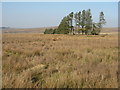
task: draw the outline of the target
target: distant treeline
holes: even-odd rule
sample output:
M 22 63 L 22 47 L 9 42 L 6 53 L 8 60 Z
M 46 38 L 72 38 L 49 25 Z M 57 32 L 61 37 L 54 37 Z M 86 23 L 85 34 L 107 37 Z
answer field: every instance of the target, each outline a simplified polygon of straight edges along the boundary
M 52 29 L 46 29 L 44 33 L 45 34 L 74 34 L 72 35 L 77 34 L 93 35 L 98 35 L 100 32 L 103 26 L 106 22 L 105 20 L 104 13 L 102 12 L 100 12 L 99 18 L 99 22 L 97 23 L 93 22 L 92 17 L 91 11 L 89 8 L 88 10 L 84 10 L 81 12 L 82 11 L 76 12 L 77 13 L 72 12 L 68 15 L 63 18 L 59 26 L 57 27 L 59 28 L 54 29 L 50 28 Z

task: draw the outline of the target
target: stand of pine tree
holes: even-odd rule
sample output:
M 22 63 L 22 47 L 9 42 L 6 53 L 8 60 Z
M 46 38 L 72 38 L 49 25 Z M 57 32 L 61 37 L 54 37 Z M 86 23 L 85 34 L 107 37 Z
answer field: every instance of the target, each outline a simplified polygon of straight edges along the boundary
M 99 35 L 101 30 L 103 26 L 106 22 L 105 20 L 104 13 L 102 12 L 100 12 L 99 18 L 99 22 L 97 23 L 93 22 L 91 11 L 89 8 L 88 10 L 84 10 L 81 12 L 82 11 L 76 12 L 77 13 L 72 12 L 68 15 L 64 17 L 61 21 L 60 26 L 59 24 L 58 28 L 54 29 L 50 28 L 52 29 L 46 29 L 44 33 L 45 34 L 73 34 L 73 35 L 77 34 L 81 34 L 84 35 L 82 34 L 89 35 Z M 74 27 L 73 25 L 74 23 Z

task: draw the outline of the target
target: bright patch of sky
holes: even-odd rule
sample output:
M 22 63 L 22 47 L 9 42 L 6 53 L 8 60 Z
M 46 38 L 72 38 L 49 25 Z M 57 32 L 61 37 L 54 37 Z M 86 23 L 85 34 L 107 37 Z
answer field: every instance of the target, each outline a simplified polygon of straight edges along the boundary
M 45 27 L 54 26 L 58 26 L 62 18 L 67 15 L 71 12 L 76 12 L 84 10 L 82 9 L 88 10 L 86 9 L 91 9 L 92 17 L 93 15 L 93 20 L 94 22 L 98 22 L 99 18 L 99 14 L 102 10 L 104 12 L 106 21 L 107 22 L 105 26 L 106 27 L 117 27 L 118 25 L 118 2 L 3 2 L 2 5 L 2 23 L 3 25 L 1 26 L 6 26 L 16 28 L 30 28 Z

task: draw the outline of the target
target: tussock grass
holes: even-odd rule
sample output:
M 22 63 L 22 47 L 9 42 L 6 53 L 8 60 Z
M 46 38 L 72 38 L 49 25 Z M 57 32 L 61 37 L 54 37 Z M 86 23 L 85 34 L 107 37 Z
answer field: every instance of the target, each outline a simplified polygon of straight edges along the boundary
M 118 39 L 116 35 L 100 35 L 96 36 L 78 35 L 53 35 L 33 34 L 29 34 L 25 33 L 27 34 L 3 34 L 3 54 L 2 59 L 3 57 L 3 88 L 57 88 L 117 88 L 118 86 L 117 82 L 118 60 Z

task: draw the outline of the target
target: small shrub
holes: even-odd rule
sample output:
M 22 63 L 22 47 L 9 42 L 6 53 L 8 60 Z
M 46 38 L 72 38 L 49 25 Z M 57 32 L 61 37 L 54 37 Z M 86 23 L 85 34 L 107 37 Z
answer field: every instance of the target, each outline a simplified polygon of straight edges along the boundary
M 45 34 L 56 34 L 57 30 L 58 29 L 54 29 L 50 28 L 52 29 L 46 29 L 44 33 Z

